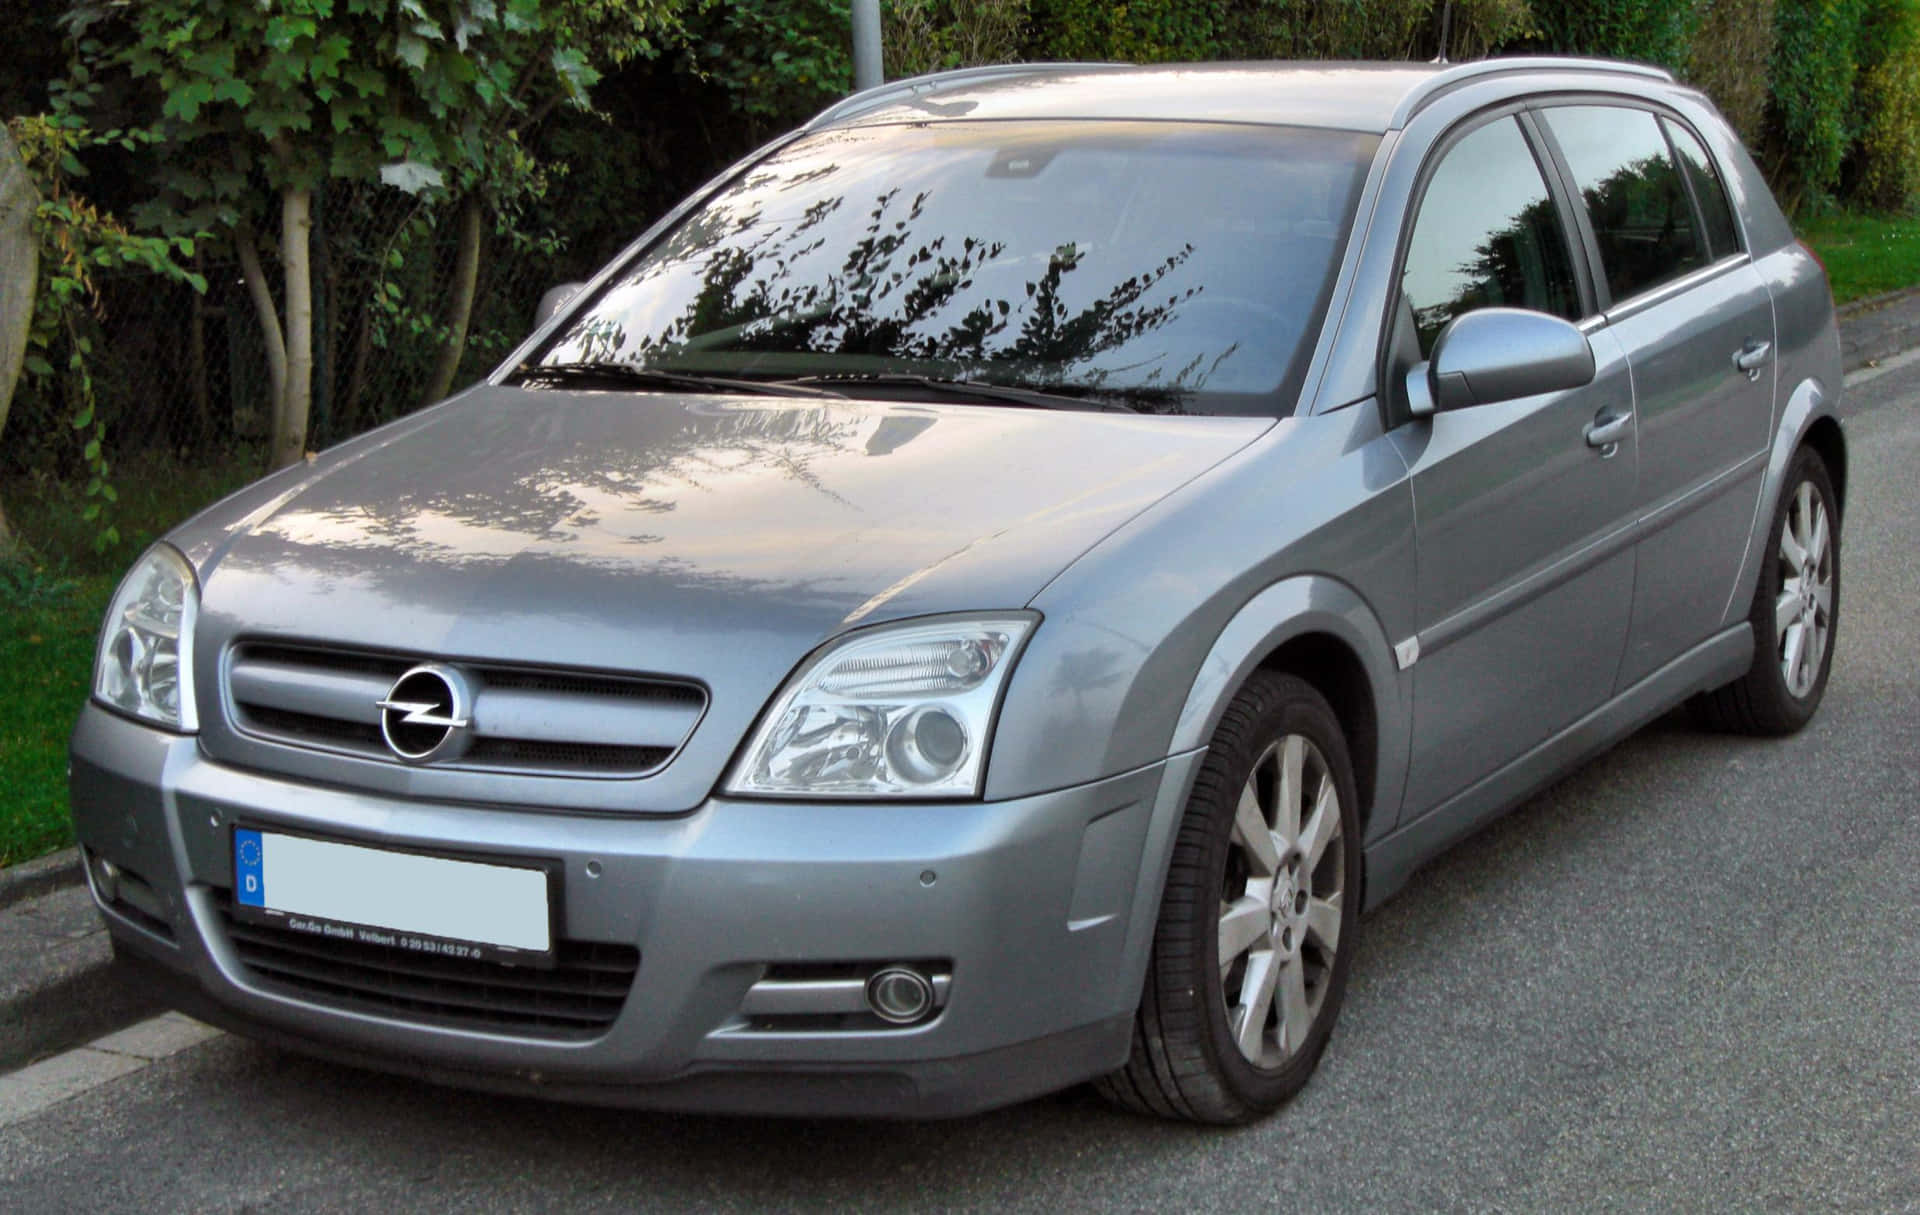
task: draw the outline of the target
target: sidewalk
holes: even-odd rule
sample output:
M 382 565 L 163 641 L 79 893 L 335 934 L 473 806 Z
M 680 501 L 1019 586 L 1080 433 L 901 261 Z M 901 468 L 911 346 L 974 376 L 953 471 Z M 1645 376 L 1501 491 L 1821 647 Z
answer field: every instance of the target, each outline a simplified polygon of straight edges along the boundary
M 112 950 L 85 885 L 76 851 L 72 849 L 0 872 L 0 1072 L 6 1072 L 152 1015 L 160 1008 L 156 1000 L 119 982 L 110 968 Z M 1840 310 L 1843 362 L 1848 373 L 1871 366 L 1893 355 L 1920 346 L 1920 287 L 1850 304 Z

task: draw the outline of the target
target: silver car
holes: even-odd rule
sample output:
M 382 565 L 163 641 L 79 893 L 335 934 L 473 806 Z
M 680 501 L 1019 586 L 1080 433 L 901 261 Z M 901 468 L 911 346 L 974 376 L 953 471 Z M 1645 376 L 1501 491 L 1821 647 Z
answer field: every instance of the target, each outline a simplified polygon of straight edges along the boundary
M 141 559 L 115 596 L 72 750 L 72 808 L 94 892 L 125 967 L 198 1017 L 304 1052 L 462 1085 L 657 1108 L 797 1114 L 958 1115 L 1090 1080 L 1128 1108 L 1231 1123 L 1269 1112 L 1304 1085 L 1328 1043 L 1368 909 L 1424 860 L 1679 702 L 1721 727 L 1772 735 L 1800 728 L 1820 703 L 1835 643 L 1845 462 L 1836 326 L 1823 268 L 1795 239 L 1746 152 L 1705 98 L 1654 69 L 1538 58 L 1458 65 L 1023 66 L 951 73 L 861 93 L 719 176 L 583 286 L 485 384 L 268 478 L 179 527 Z

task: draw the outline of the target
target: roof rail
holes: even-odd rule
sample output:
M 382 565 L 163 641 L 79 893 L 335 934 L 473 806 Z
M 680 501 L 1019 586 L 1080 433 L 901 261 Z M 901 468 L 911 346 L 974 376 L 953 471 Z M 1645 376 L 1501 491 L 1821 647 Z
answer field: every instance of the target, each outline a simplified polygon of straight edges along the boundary
M 819 113 L 803 128 L 810 131 L 896 102 L 907 101 L 919 95 L 950 85 L 1020 77 L 1121 69 L 1132 65 L 1116 63 L 1081 62 L 999 64 L 942 71 L 889 82 L 852 94 Z
M 1488 58 L 1450 66 L 1417 84 L 1402 98 L 1389 123 L 1392 128 L 1402 127 L 1416 113 L 1441 95 L 1476 79 L 1515 72 L 1570 71 L 1622 75 L 1673 83 L 1675 79 L 1669 70 L 1649 65 L 1608 59 L 1568 56 L 1516 56 Z

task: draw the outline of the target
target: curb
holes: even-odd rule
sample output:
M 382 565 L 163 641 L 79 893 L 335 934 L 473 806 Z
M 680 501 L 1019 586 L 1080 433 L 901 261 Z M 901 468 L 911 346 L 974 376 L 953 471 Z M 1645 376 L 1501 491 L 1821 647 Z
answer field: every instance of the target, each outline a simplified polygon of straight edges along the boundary
M 1844 305 L 1837 306 L 1835 310 L 1836 318 L 1842 323 L 1862 314 L 1869 313 L 1910 298 L 1920 297 L 1920 286 L 1913 286 L 1851 301 Z
M 0 909 L 67 886 L 82 883 L 84 879 L 78 847 L 71 847 L 44 857 L 0 869 Z

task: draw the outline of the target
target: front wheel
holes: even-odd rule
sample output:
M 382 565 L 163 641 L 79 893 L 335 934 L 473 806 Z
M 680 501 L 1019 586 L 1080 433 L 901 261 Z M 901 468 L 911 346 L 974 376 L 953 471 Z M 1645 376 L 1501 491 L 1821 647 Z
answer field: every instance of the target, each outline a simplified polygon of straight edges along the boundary
M 1694 699 L 1696 714 L 1711 727 L 1749 734 L 1784 735 L 1801 729 L 1817 710 L 1829 677 L 1840 604 L 1840 540 L 1837 502 L 1824 461 L 1814 450 L 1802 447 L 1789 466 L 1784 492 L 1776 508 L 1749 618 L 1756 644 L 1752 667 L 1738 680 Z
M 1296 677 L 1265 672 L 1255 675 L 1227 709 L 1200 770 L 1175 844 L 1129 1062 L 1097 1085 L 1107 1098 L 1136 1111 L 1202 1122 L 1238 1124 L 1272 1111 L 1305 1085 L 1326 1045 L 1342 1000 L 1357 931 L 1361 869 L 1357 798 L 1348 749 L 1333 710 L 1315 689 Z

